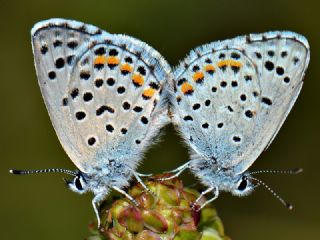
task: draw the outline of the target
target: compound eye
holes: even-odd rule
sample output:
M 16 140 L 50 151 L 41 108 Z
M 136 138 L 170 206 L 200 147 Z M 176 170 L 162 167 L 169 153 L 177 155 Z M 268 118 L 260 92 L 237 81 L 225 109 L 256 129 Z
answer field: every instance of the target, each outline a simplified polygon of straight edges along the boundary
M 241 191 L 245 190 L 248 184 L 248 183 L 246 178 L 242 178 L 242 180 L 239 185 L 238 188 L 239 191 Z
M 83 190 L 83 186 L 82 185 L 79 177 L 76 177 L 74 182 L 77 189 L 79 190 Z

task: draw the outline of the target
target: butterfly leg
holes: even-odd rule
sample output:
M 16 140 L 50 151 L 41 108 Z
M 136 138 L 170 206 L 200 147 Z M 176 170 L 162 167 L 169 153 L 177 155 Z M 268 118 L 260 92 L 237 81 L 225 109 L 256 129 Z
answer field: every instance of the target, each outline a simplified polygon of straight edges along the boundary
M 153 175 L 154 174 L 147 174 L 137 173 L 136 172 L 137 176 L 142 177 L 149 177 Z
M 126 192 L 118 187 L 114 186 L 112 186 L 112 188 L 123 195 L 127 198 L 137 206 L 139 205 L 133 197 L 131 196 Z
M 173 170 L 165 172 L 168 173 L 174 173 L 174 174 L 168 177 L 163 178 L 159 179 L 162 181 L 169 180 L 176 178 L 185 170 L 190 167 L 189 164 L 190 166 L 190 161 Z
M 104 194 L 99 194 L 101 195 L 97 195 L 93 198 L 92 203 L 93 208 L 96 215 L 98 224 L 98 228 L 99 228 L 101 223 L 99 214 L 98 207 L 99 203 L 103 200 L 105 196 Z
M 140 177 L 143 176 L 141 177 L 150 176 L 148 175 L 140 174 L 134 171 L 132 171 L 134 176 L 136 179 L 146 191 L 150 193 L 150 194 L 154 196 L 155 195 L 144 183 Z
M 180 172 L 182 169 L 182 171 L 189 167 L 191 161 L 188 161 L 188 162 L 182 165 L 175 169 L 168 171 L 165 172 L 167 173 L 173 173 Z
M 199 197 L 198 197 L 194 203 L 195 204 L 197 204 L 203 196 L 204 196 L 208 193 L 212 191 L 213 191 L 214 195 L 214 196 L 205 202 L 200 206 L 199 210 L 203 209 L 206 205 L 212 202 L 216 199 L 218 198 L 219 194 L 218 188 L 216 187 L 211 187 L 207 189 L 201 193 Z
M 213 191 L 215 187 L 209 187 L 209 188 L 202 192 L 201 193 L 199 197 L 195 200 L 194 204 L 197 204 L 202 198 L 203 197 L 208 193 L 212 191 L 212 189 Z

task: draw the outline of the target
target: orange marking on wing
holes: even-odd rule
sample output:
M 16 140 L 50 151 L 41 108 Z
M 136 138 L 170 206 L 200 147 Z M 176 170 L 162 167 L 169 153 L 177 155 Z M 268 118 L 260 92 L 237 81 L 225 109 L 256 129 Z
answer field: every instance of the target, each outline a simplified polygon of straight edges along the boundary
M 217 63 L 217 66 L 220 67 L 231 66 L 231 67 L 233 66 L 238 67 L 242 67 L 242 63 L 238 61 L 232 60 L 228 59 L 230 60 L 222 60 Z
M 105 64 L 107 62 L 107 58 L 104 56 L 97 56 L 94 61 L 95 66 L 96 65 L 101 64 Z
M 217 65 L 219 68 L 228 66 L 229 60 L 221 60 L 223 61 L 219 61 Z
M 231 67 L 242 67 L 242 63 L 240 61 L 230 60 L 229 59 L 230 63 L 229 63 Z
M 214 72 L 215 71 L 215 67 L 214 66 L 210 64 L 211 65 L 206 65 L 205 67 L 205 71 L 208 72 Z
M 123 71 L 132 72 L 132 67 L 127 63 L 121 65 L 121 69 L 119 70 Z
M 191 86 L 188 82 L 184 82 L 181 87 L 181 91 L 185 94 L 189 94 L 193 92 L 193 89 L 192 84 Z
M 203 80 L 204 79 L 204 75 L 203 72 L 197 71 L 199 72 L 194 73 L 193 78 L 194 81 L 198 82 Z
M 107 64 L 114 65 L 118 65 L 120 61 L 118 60 L 120 59 L 114 56 L 110 56 L 108 57 L 107 58 Z
M 144 79 L 142 75 L 140 74 L 134 74 L 132 78 L 133 83 L 138 86 L 142 86 L 144 82 Z
M 143 95 L 145 98 L 150 98 L 155 94 L 156 90 L 151 88 L 147 88 L 149 89 L 144 90 Z

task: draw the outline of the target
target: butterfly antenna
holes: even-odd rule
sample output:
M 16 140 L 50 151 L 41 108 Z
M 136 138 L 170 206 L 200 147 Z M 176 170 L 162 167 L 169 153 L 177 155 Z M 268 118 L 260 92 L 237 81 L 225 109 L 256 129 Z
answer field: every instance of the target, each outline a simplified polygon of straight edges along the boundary
M 293 205 L 291 205 L 291 204 L 287 202 L 282 198 L 272 189 L 265 183 L 261 180 L 253 177 L 248 177 L 251 179 L 259 183 L 257 184 L 260 185 L 261 185 L 265 187 L 268 191 L 272 193 L 274 197 L 275 197 L 287 208 L 289 209 L 287 210 L 291 210 L 293 209 Z
M 51 169 L 33 170 L 22 170 L 10 169 L 9 172 L 16 175 L 26 175 L 30 174 L 45 173 L 63 173 L 68 174 L 74 176 L 78 175 L 77 174 L 76 172 L 70 170 L 64 169 L 53 168 Z
M 265 173 L 282 174 L 298 174 L 304 171 L 303 170 L 302 168 L 295 168 L 297 169 L 285 170 L 261 170 L 250 172 L 250 175 Z

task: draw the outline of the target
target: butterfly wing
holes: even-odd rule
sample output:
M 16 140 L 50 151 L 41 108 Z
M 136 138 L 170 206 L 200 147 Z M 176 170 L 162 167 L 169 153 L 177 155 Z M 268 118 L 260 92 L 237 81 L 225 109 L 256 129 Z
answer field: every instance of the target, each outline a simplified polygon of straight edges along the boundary
M 280 128 L 291 109 L 301 89 L 303 77 L 309 61 L 309 45 L 305 38 L 297 34 L 289 32 L 270 32 L 262 34 L 254 34 L 220 42 L 216 42 L 196 48 L 175 70 L 175 79 L 172 85 L 175 91 L 173 102 L 173 119 L 186 142 L 190 145 L 195 158 L 200 157 L 216 161 L 219 167 L 230 169 L 237 174 L 245 171 L 271 142 Z
M 110 159 L 128 161 L 128 165 L 134 167 L 138 160 L 140 155 L 147 147 L 161 126 L 166 123 L 166 107 L 162 100 L 161 91 L 166 80 L 170 74 L 170 68 L 161 55 L 146 44 L 136 39 L 122 35 L 112 35 L 93 26 L 74 21 L 59 19 L 52 19 L 36 24 L 32 31 L 32 40 L 35 62 L 39 83 L 51 120 L 61 144 L 73 162 L 81 171 L 86 172 L 90 167 L 99 166 L 105 161 Z

